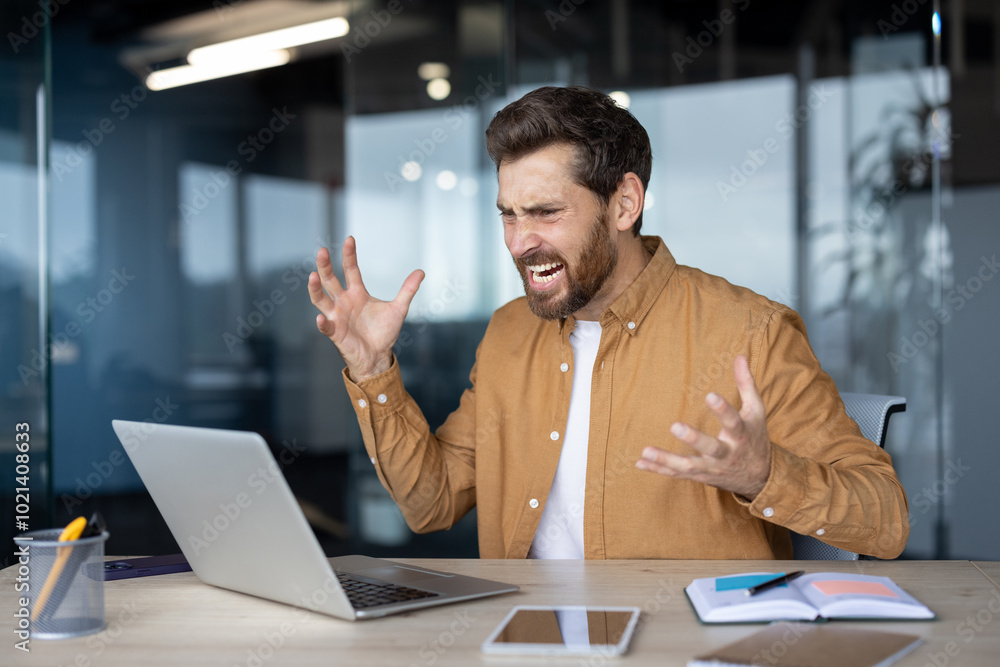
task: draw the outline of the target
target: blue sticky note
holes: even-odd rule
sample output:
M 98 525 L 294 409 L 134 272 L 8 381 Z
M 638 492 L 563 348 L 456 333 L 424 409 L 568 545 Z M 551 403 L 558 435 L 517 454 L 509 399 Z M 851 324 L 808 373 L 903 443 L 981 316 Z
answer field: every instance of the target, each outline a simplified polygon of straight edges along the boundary
M 769 581 L 785 574 L 785 572 L 780 573 L 756 575 L 740 575 L 715 579 L 715 586 L 717 592 L 749 588 Z M 786 586 L 788 584 L 781 584 L 777 587 Z

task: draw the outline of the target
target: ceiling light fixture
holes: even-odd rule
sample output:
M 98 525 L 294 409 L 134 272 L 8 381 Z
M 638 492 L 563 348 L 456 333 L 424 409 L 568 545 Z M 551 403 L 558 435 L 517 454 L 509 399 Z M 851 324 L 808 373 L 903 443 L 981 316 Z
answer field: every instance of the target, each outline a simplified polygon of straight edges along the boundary
M 433 100 L 440 101 L 446 99 L 451 93 L 451 84 L 446 78 L 434 78 L 427 82 L 426 89 L 427 93 Z
M 341 37 L 348 34 L 350 26 L 346 18 L 336 17 L 328 19 L 262 33 L 193 49 L 187 56 L 188 63 L 198 66 L 213 63 L 230 63 L 261 54 Z
M 153 91 L 157 91 L 258 70 L 284 65 L 290 61 L 290 53 L 284 50 L 253 54 L 231 62 L 196 65 L 186 65 L 154 71 L 145 78 L 146 86 Z
M 444 78 L 446 79 L 450 77 L 450 68 L 447 64 L 440 62 L 425 62 L 420 64 L 417 71 L 418 75 L 422 80 L 429 81 L 438 78 Z

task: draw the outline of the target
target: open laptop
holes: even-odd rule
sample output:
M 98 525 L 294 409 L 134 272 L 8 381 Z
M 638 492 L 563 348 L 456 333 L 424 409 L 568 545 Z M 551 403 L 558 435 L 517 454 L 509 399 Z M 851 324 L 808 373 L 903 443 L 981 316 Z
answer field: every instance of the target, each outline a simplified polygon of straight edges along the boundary
M 111 424 L 195 574 L 208 584 L 312 610 L 348 620 L 363 619 L 518 590 L 514 585 L 416 567 L 364 556 L 347 556 L 327 559 L 297 503 L 264 439 L 255 433 L 116 420 Z

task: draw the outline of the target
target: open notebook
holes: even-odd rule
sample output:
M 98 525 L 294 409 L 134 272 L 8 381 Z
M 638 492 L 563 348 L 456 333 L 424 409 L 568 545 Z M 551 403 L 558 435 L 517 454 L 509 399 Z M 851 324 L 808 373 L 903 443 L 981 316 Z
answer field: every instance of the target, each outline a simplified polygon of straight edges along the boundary
M 700 620 L 705 623 L 731 623 L 785 620 L 821 620 L 839 618 L 864 619 L 935 619 L 934 613 L 887 577 L 826 572 L 804 575 L 787 583 L 752 596 L 747 596 L 746 589 L 783 574 L 755 572 L 717 578 L 696 579 L 684 589 Z

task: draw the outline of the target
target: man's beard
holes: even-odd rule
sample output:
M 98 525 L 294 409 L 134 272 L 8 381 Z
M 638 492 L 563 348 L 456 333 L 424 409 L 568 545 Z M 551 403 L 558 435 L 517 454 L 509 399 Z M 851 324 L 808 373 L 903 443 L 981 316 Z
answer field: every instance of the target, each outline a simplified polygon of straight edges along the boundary
M 617 265 L 617 253 L 605 222 L 606 209 L 598 215 L 591 227 L 590 235 L 576 264 L 571 267 L 563 257 L 556 253 L 537 253 L 528 257 L 513 260 L 521 275 L 529 307 L 536 316 L 548 320 L 562 319 L 588 305 L 601 290 Z M 552 292 L 539 292 L 531 288 L 528 265 L 538 265 L 548 263 L 561 264 L 564 268 L 566 287 Z

